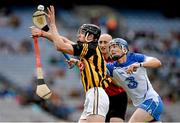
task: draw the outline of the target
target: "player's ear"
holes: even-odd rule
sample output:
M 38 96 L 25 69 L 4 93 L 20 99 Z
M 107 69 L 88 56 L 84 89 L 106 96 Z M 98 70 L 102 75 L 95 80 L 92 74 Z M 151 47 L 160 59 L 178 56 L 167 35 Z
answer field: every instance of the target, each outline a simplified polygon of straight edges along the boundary
M 87 42 L 89 42 L 93 40 L 94 40 L 94 35 L 92 34 L 87 34 L 86 37 L 85 37 Z
M 89 34 L 89 36 L 87 36 L 91 39 L 94 39 L 94 35 L 93 34 Z

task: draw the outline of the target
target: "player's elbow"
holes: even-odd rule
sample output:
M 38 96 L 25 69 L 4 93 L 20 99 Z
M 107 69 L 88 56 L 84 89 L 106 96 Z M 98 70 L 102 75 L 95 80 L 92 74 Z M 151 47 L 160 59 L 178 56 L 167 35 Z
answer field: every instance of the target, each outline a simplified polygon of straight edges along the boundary
M 162 64 L 160 60 L 156 59 L 156 66 L 157 68 L 162 66 Z
M 54 44 L 57 51 L 65 52 L 64 51 L 66 50 L 66 46 L 65 48 L 64 43 L 56 42 Z
M 64 47 L 58 46 L 55 46 L 57 51 L 64 52 L 66 52 L 68 50 Z
M 62 48 L 58 45 L 55 44 L 55 47 L 57 51 L 62 51 Z
M 73 49 L 71 45 L 63 45 L 61 46 L 56 46 L 56 50 L 62 52 L 72 55 L 74 54 L 74 53 Z

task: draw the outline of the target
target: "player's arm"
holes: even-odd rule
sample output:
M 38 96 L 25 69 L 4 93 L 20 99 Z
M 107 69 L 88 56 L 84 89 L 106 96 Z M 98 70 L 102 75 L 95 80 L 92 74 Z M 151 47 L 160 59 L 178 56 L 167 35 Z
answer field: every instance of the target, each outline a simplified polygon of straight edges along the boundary
M 61 36 L 58 35 L 60 34 L 52 34 L 52 40 L 57 50 L 62 52 L 67 53 L 71 55 L 74 55 L 74 50 L 72 44 L 66 43 L 65 43 L 61 37 Z
M 161 64 L 160 60 L 154 57 L 152 57 L 146 56 L 142 54 L 135 54 L 134 58 L 135 58 L 138 63 L 137 63 L 130 65 L 126 71 L 129 75 L 130 74 L 136 71 L 139 67 L 152 68 L 157 68 L 161 66 Z
M 147 57 L 146 55 L 144 62 L 139 63 L 141 67 L 152 68 L 157 68 L 161 66 L 162 65 L 160 60 L 154 57 Z
M 59 37 L 66 43 L 70 44 L 74 44 L 76 43 L 72 41 L 65 37 L 61 36 Z
M 49 32 L 45 32 L 47 31 L 40 30 L 39 34 L 40 33 L 38 36 L 38 37 L 42 37 L 46 38 L 52 42 L 53 42 L 52 36 L 50 35 L 53 35 Z M 65 43 L 71 44 L 75 44 L 76 43 L 72 41 L 65 37 L 58 34 L 58 37 L 62 39 L 64 42 Z M 33 26 L 33 28 L 34 28 L 34 27 Z
M 48 32 L 42 30 L 40 35 L 41 37 L 45 37 L 46 38 L 52 42 L 53 42 L 52 35 L 51 37 L 52 34 Z M 58 37 L 64 41 L 64 43 L 73 44 L 74 44 L 76 43 L 72 41 L 65 37 L 58 34 Z
M 66 41 L 64 41 L 65 39 L 64 37 L 62 38 L 63 37 L 58 34 L 60 33 L 56 33 L 46 32 L 35 27 L 33 27 L 31 28 L 32 36 L 43 37 L 47 38 L 47 39 L 53 43 L 54 43 L 55 46 L 57 50 L 62 52 L 67 53 L 71 55 L 75 54 L 74 53 L 73 46 L 72 48 L 72 43 L 68 43 L 67 41 L 71 42 L 69 41 L 71 40 L 66 39 Z
M 52 40 L 55 46 L 58 51 L 63 51 L 61 52 L 67 53 L 73 55 L 74 53 L 74 51 L 72 45 L 69 43 L 66 42 L 72 42 L 66 38 L 59 35 L 56 25 L 55 18 L 55 13 L 54 6 L 51 6 L 47 8 L 48 10 L 48 14 L 47 14 L 49 22 L 50 29 L 51 35 L 50 34 L 50 39 L 52 39 L 51 42 Z
M 55 13 L 54 8 L 55 7 L 51 6 L 47 8 L 48 10 L 47 18 L 48 16 L 50 30 L 47 32 L 44 31 L 34 27 L 33 29 L 32 27 L 32 36 L 38 36 L 47 38 L 49 41 L 53 42 L 57 50 L 62 52 L 67 53 L 71 55 L 75 54 L 74 53 L 74 51 L 72 46 L 70 43 L 66 43 L 71 41 L 59 35 L 56 25 L 55 20 Z
M 136 71 L 136 69 L 140 67 L 151 68 L 157 68 L 161 66 L 161 61 L 158 59 L 154 57 L 150 57 L 146 56 L 145 57 L 144 61 L 130 65 L 131 66 L 127 69 L 133 69 L 131 70 Z

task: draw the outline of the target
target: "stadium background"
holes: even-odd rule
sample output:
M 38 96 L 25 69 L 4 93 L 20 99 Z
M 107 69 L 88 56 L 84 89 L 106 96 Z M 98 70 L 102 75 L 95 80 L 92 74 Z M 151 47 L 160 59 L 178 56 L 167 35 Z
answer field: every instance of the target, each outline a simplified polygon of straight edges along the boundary
M 35 11 L 38 4 L 43 4 L 46 6 L 49 4 L 54 4 L 56 8 L 57 23 L 61 34 L 75 41 L 77 28 L 84 23 L 93 23 L 101 26 L 103 33 L 107 32 L 113 35 L 113 37 L 122 37 L 126 39 L 130 45 L 131 50 L 151 55 L 157 57 L 162 61 L 163 65 L 160 69 L 152 70 L 148 70 L 149 76 L 153 86 L 161 96 L 165 104 L 165 109 L 162 115 L 162 120 L 168 122 L 168 121 L 175 122 L 180 121 L 179 115 L 180 111 L 179 102 L 180 96 L 180 15 L 178 5 L 175 1 L 152 0 L 144 1 L 146 0 L 132 1 L 128 0 L 124 1 L 100 0 L 83 1 L 77 0 L 60 1 L 46 0 L 20 0 L 16 1 L 8 0 L 1 0 L 0 11 L 0 110 L 0 122 L 7 121 L 38 121 L 36 122 L 45 121 L 77 121 L 83 108 L 83 98 L 84 94 L 80 80 L 78 69 L 76 68 L 70 70 L 64 60 L 63 56 L 55 50 L 52 44 L 41 38 L 39 40 L 41 51 L 41 55 L 45 77 L 45 79 L 54 93 L 53 98 L 47 102 L 40 99 L 34 94 L 35 82 L 35 59 L 33 48 L 33 42 L 30 36 L 30 31 L 28 27 L 32 25 L 32 13 Z M 134 109 L 130 100 L 127 113 L 126 120 L 130 117 Z

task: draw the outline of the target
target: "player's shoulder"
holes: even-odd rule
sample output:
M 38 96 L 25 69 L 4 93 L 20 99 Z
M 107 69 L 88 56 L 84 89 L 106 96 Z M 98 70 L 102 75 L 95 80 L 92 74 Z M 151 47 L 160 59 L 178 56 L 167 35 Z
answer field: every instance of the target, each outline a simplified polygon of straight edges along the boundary
M 141 53 L 132 53 L 134 52 L 128 54 L 128 59 L 127 57 L 128 61 L 130 61 L 133 62 L 131 61 L 136 62 L 143 62 L 145 58 L 145 55 Z
M 131 52 L 129 53 L 128 53 L 127 57 L 131 58 L 132 59 L 136 59 L 138 57 L 144 57 L 144 54 L 140 53 L 137 53 Z
M 127 54 L 132 57 L 141 55 L 145 55 L 141 53 L 131 52 Z

